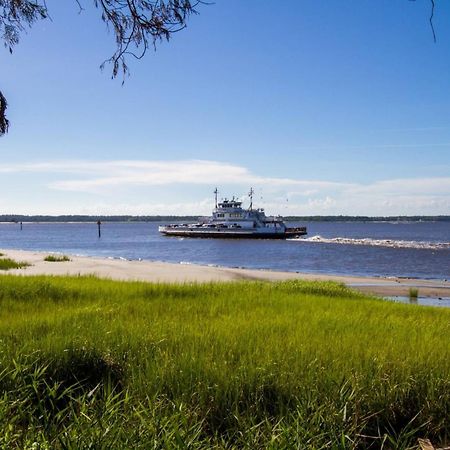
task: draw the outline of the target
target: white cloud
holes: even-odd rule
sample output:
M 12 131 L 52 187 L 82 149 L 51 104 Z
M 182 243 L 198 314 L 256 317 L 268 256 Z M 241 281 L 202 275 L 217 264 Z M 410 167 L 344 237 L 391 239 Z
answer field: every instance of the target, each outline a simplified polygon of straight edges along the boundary
M 437 177 L 435 178 L 422 178 L 398 179 L 378 181 L 372 184 L 355 187 L 355 192 L 363 194 L 366 193 L 393 194 L 397 195 L 402 194 L 415 194 L 420 195 L 432 193 L 441 193 L 445 195 L 450 194 L 450 177 Z
M 48 186 L 55 189 L 74 191 L 95 191 L 99 188 L 121 186 L 119 187 L 144 185 L 153 186 L 175 184 L 244 184 L 263 184 L 272 188 L 276 187 L 291 186 L 307 188 L 313 190 L 328 188 L 338 188 L 352 185 L 347 183 L 266 177 L 256 175 L 250 172 L 247 168 L 232 164 L 213 161 L 199 160 L 171 161 L 134 161 L 70 161 L 5 165 L 0 165 L 0 173 L 14 173 L 27 172 L 82 175 L 81 178 L 59 180 L 52 183 Z
M 45 201 L 50 205 L 52 191 L 61 198 L 62 191 L 71 196 L 71 203 L 66 206 L 54 200 L 52 205 L 57 205 L 58 213 L 121 214 L 209 214 L 211 207 L 211 199 L 201 200 L 197 196 L 191 197 L 192 187 L 204 185 L 208 191 L 215 186 L 221 186 L 223 193 L 246 192 L 251 185 L 264 197 L 255 196 L 255 204 L 266 208 L 269 213 L 314 215 L 319 214 L 381 215 L 420 214 L 450 214 L 450 177 L 410 178 L 383 180 L 365 184 L 361 183 L 337 182 L 262 176 L 254 173 L 247 168 L 237 164 L 200 160 L 158 161 L 145 160 L 141 161 L 116 160 L 110 161 L 79 161 L 56 161 L 21 164 L 0 164 L 0 173 L 7 175 L 24 173 L 29 183 L 45 183 Z M 100 191 L 103 203 L 88 208 L 80 196 Z M 148 202 L 142 200 L 163 187 L 164 200 Z M 172 193 L 172 189 L 179 191 L 181 186 L 186 201 L 180 202 Z M 44 212 L 45 205 L 23 204 L 26 211 L 37 208 Z M 45 182 L 41 178 L 31 181 L 32 173 L 45 175 Z M 131 189 L 135 195 L 126 195 Z M 12 198 L 10 205 L 17 205 Z
M 184 202 L 164 203 L 160 202 L 152 203 L 146 202 L 130 204 L 131 203 L 114 203 L 116 204 L 104 203 L 94 204 L 86 206 L 80 209 L 79 214 L 92 215 L 166 215 L 170 214 L 181 215 L 210 215 L 212 202 L 210 197 L 202 200 L 189 202 Z

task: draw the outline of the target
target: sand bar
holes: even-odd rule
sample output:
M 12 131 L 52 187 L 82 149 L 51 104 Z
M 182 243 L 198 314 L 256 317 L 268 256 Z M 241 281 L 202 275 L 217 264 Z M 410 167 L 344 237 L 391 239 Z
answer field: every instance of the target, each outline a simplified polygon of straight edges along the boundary
M 5 271 L 0 271 L 0 274 L 31 275 L 95 275 L 101 278 L 130 281 L 144 281 L 177 283 L 248 280 L 263 281 L 280 281 L 294 279 L 317 280 L 330 280 L 344 283 L 361 291 L 381 296 L 407 296 L 410 287 L 417 287 L 421 297 L 441 298 L 450 297 L 450 282 L 446 280 L 439 281 L 431 280 L 400 278 L 364 277 L 287 272 L 206 266 L 191 264 L 179 264 L 160 262 L 77 256 L 69 255 L 72 260 L 65 262 L 47 262 L 43 259 L 51 253 L 46 252 L 0 249 L 4 256 L 15 260 L 28 262 L 31 266 L 24 268 Z

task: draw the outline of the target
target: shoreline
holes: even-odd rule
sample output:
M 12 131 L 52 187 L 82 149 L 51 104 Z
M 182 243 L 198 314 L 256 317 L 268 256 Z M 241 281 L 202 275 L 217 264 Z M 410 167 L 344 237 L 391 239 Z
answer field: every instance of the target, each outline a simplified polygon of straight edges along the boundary
M 299 272 L 287 272 L 258 269 L 235 268 L 214 266 L 208 266 L 186 263 L 172 263 L 141 260 L 130 260 L 107 257 L 99 257 L 68 255 L 71 260 L 66 262 L 45 262 L 43 257 L 53 254 L 59 255 L 59 252 L 30 251 L 10 249 L 0 249 L 5 257 L 18 261 L 28 262 L 31 266 L 25 268 L 0 271 L 1 274 L 8 274 L 28 276 L 35 275 L 54 275 L 58 276 L 71 275 L 93 275 L 103 278 L 126 281 L 139 281 L 181 283 L 197 282 L 202 283 L 218 281 L 238 281 L 242 280 L 257 281 L 280 281 L 297 279 L 322 281 L 329 280 L 343 283 L 352 288 L 362 292 L 382 297 L 408 297 L 410 287 L 419 289 L 419 297 L 438 298 L 450 298 L 450 282 L 445 280 L 433 280 L 399 277 L 373 277 L 319 274 Z

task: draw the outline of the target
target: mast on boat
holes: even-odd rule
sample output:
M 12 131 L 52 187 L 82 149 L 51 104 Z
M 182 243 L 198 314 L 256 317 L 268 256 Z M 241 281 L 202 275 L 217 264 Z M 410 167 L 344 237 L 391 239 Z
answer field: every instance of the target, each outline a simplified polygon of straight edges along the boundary
M 215 197 L 215 207 L 217 210 L 218 205 L 217 201 L 218 191 L 217 186 L 214 191 Z
M 249 209 L 251 212 L 252 208 L 253 197 L 254 191 L 252 187 L 251 186 L 250 193 L 249 191 L 248 195 L 250 198 L 250 204 Z

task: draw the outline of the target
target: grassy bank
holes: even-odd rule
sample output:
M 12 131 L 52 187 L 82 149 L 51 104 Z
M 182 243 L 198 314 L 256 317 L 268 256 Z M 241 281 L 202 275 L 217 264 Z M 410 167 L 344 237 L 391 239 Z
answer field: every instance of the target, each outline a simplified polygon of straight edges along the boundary
M 3 257 L 2 258 L 3 254 L 0 253 L 0 270 L 4 270 L 4 271 L 12 269 L 16 269 L 21 268 L 28 267 L 30 264 L 26 262 L 18 262 L 12 259 Z
M 66 255 L 49 255 L 44 258 L 44 261 L 49 262 L 66 262 L 71 261 L 70 257 L 69 257 Z
M 52 449 L 115 448 L 376 448 L 411 448 L 419 437 L 428 437 L 437 443 L 449 442 L 450 382 L 450 310 L 395 304 L 362 296 L 334 283 L 290 282 L 274 284 L 250 282 L 179 286 L 106 281 L 93 278 L 64 278 L 0 276 L 0 429 L 0 448 L 31 448 L 34 442 Z

